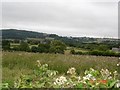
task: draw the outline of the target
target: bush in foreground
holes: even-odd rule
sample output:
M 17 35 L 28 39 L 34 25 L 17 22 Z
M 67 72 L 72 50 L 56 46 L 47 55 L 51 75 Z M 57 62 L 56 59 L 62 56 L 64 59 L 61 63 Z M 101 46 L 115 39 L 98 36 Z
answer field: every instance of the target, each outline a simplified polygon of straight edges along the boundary
M 91 68 L 90 69 L 85 71 L 83 76 L 81 76 L 76 73 L 76 69 L 73 67 L 69 68 L 67 72 L 65 74 L 61 75 L 60 75 L 58 71 L 51 70 L 47 69 L 49 68 L 47 64 L 41 65 L 40 61 L 38 59 L 37 63 L 37 67 L 33 72 L 33 74 L 29 75 L 22 75 L 16 80 L 14 84 L 14 88 L 119 88 L 120 86 L 120 81 L 118 79 L 118 75 L 117 71 L 113 72 L 111 72 L 107 69 L 101 69 L 101 71 L 93 70 L 95 69 Z M 4 83 L 3 86 L 3 88 L 9 88 L 9 85 L 6 83 Z

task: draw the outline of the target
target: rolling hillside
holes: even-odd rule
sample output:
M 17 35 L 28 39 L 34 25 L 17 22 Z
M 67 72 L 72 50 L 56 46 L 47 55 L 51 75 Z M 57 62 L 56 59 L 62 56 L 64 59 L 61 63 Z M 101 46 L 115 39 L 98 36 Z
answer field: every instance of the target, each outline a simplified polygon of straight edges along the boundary
M 39 39 L 43 38 L 41 39 L 51 38 L 57 40 L 59 40 L 70 46 L 80 47 L 85 46 L 83 45 L 90 43 L 88 44 L 93 43 L 91 44 L 99 43 L 103 43 L 108 44 L 113 46 L 114 43 L 116 45 L 114 45 L 115 47 L 118 46 L 118 41 L 117 39 L 109 38 L 97 38 L 83 37 L 67 37 L 59 36 L 55 34 L 49 34 L 37 32 L 23 30 L 11 29 L 3 29 L 1 30 L 0 31 L 2 31 L 2 39 L 14 39 L 25 40 L 29 38 L 34 38 Z

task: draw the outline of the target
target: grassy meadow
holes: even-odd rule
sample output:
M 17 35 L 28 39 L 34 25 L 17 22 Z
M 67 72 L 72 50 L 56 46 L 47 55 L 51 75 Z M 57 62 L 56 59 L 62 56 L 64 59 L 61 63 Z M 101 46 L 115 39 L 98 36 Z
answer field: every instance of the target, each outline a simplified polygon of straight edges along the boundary
M 81 74 L 82 75 L 85 70 L 91 68 L 98 69 L 96 70 L 106 69 L 106 68 L 110 70 L 110 71 L 114 71 L 118 69 L 117 65 L 118 61 L 118 58 L 116 57 L 112 57 L 98 56 L 80 55 L 72 55 L 67 52 L 64 54 L 55 54 L 37 53 L 19 52 L 3 52 L 2 55 L 2 69 L 3 71 L 2 76 L 3 82 L 7 82 L 7 83 L 11 84 L 12 87 L 14 80 L 22 74 L 31 74 L 32 72 L 36 67 L 36 61 L 39 60 L 40 60 L 41 64 L 45 64 L 44 63 L 48 64 L 50 69 L 56 70 L 60 72 L 60 74 L 62 74 L 68 70 L 68 68 L 73 67 L 75 67 L 77 71 L 77 72 L 81 72 L 78 74 Z

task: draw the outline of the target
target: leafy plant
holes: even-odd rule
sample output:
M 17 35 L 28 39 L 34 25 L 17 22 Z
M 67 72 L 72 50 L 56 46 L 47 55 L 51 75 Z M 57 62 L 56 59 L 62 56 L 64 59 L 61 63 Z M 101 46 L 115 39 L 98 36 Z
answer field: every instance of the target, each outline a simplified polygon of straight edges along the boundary
M 27 75 L 23 75 L 23 73 L 14 83 L 14 88 L 93 88 L 91 89 L 96 88 L 119 88 L 120 86 L 120 81 L 118 79 L 117 75 L 118 75 L 117 71 L 113 72 L 113 73 L 108 71 L 110 70 L 106 69 L 101 69 L 101 71 L 93 70 L 95 69 L 91 68 L 90 69 L 85 71 L 83 76 L 82 77 L 78 74 L 76 73 L 76 69 L 73 67 L 69 68 L 66 74 L 61 75 L 57 72 L 59 71 L 50 70 L 48 64 L 43 64 L 42 66 L 39 60 L 37 60 L 37 69 L 36 67 L 32 74 Z M 8 83 L 4 83 L 3 86 L 3 88 L 9 88 L 9 87 Z

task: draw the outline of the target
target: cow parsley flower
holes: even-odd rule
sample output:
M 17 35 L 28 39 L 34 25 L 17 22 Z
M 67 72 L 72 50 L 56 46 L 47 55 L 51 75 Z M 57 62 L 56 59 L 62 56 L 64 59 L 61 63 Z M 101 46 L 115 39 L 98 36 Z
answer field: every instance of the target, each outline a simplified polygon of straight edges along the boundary
M 41 64 L 39 60 L 35 61 L 37 62 L 37 66 L 40 67 L 41 65 Z
M 66 81 L 67 83 L 67 81 L 66 77 L 62 76 L 61 76 L 55 80 L 54 84 L 57 85 L 63 85 Z
M 91 74 L 89 74 L 85 76 L 84 75 L 83 80 L 96 80 L 96 78 Z
M 118 80 L 116 84 L 116 87 L 119 88 L 120 88 L 120 81 Z
M 67 72 L 67 74 L 75 75 L 76 73 L 76 69 L 74 67 L 70 68 Z
M 108 69 L 101 69 L 100 74 L 101 72 L 102 78 L 103 76 L 105 80 L 106 79 L 110 76 L 111 76 L 111 71 L 110 73 Z
M 120 66 L 119 62 L 117 65 L 118 66 Z

